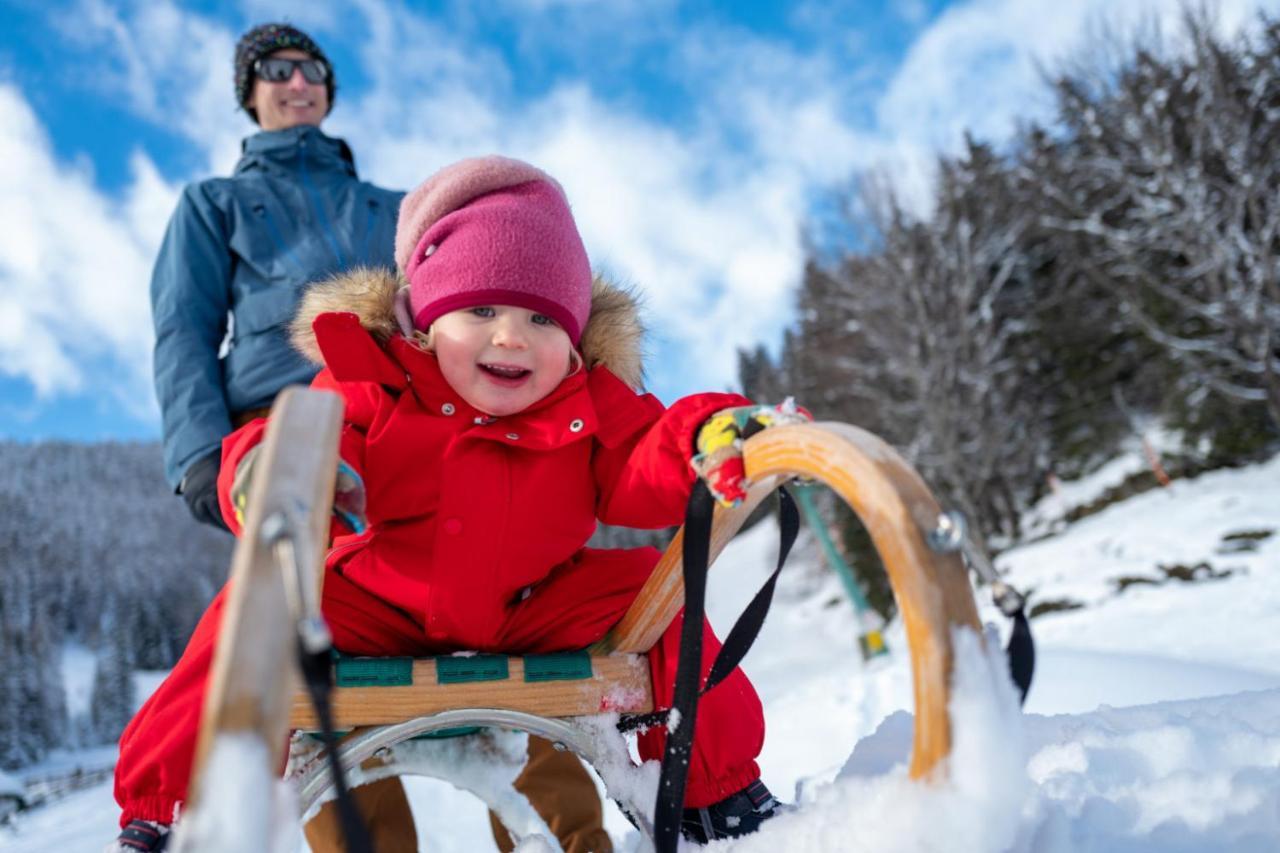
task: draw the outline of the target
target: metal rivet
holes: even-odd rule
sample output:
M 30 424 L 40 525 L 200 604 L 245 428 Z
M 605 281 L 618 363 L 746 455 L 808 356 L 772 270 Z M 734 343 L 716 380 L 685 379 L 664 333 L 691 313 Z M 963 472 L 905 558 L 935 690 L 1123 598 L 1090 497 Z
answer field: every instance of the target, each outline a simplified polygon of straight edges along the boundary
M 455 414 L 456 409 L 453 403 L 446 403 L 442 405 L 441 410 L 444 415 L 449 416 Z
M 509 440 L 516 441 L 514 440 L 519 440 L 520 436 L 515 433 L 507 433 L 505 437 Z
M 570 431 L 576 433 L 581 431 L 584 427 L 584 421 L 581 419 L 574 419 L 569 426 Z

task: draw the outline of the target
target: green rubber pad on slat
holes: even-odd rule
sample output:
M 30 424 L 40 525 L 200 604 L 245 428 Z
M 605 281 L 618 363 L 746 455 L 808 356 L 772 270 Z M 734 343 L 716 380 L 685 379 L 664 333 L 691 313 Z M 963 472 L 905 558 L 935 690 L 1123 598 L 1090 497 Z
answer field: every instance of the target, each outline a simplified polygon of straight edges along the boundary
M 412 684 L 412 673 L 413 659 L 409 657 L 340 657 L 336 662 L 335 668 L 336 672 L 335 678 L 337 687 L 366 687 L 407 686 Z
M 591 678 L 593 674 L 590 656 L 586 651 L 524 656 L 524 681 L 529 682 L 538 682 L 564 680 L 577 680 Z
M 437 683 L 442 684 L 503 680 L 509 678 L 508 658 L 503 655 L 475 655 L 462 657 L 436 657 Z

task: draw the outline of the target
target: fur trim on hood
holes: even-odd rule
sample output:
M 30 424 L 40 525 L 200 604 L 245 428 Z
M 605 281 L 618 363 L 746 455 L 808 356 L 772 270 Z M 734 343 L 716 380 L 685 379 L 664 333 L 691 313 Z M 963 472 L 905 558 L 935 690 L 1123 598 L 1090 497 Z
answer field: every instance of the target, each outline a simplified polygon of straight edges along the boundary
M 304 295 L 290 329 L 290 338 L 295 348 L 310 361 L 322 365 L 323 359 L 312 328 L 314 319 L 325 312 L 345 312 L 357 314 L 364 328 L 382 345 L 401 332 L 395 309 L 398 291 L 406 284 L 401 276 L 390 268 L 358 267 L 311 286 Z M 638 296 L 632 289 L 612 284 L 597 276 L 593 282 L 591 310 L 579 347 L 587 367 L 603 366 L 634 390 L 643 386 L 643 346 L 644 328 L 639 316 Z

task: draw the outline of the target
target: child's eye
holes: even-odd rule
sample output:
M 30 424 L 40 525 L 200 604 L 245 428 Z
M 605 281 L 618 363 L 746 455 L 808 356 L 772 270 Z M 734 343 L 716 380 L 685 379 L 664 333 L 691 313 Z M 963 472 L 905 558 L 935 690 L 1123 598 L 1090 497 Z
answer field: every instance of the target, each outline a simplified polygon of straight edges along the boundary
M 478 306 L 470 309 L 471 313 L 476 316 L 481 317 L 490 318 L 495 316 L 495 312 L 493 308 L 488 306 Z
M 557 325 L 556 321 L 552 318 L 546 315 L 533 313 L 531 320 L 535 324 L 549 326 L 553 326 Z

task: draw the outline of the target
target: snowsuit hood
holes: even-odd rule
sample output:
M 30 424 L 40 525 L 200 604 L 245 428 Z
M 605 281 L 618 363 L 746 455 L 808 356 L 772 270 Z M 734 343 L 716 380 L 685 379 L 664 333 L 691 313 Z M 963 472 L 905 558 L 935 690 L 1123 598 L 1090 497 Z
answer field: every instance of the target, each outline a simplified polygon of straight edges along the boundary
M 312 324 L 322 314 L 339 312 L 356 314 L 362 327 L 380 344 L 384 345 L 394 337 L 402 334 L 395 313 L 396 294 L 405 284 L 403 277 L 389 268 L 363 267 L 342 273 L 309 288 L 291 325 L 291 337 L 294 347 L 307 359 L 319 365 L 325 364 Z M 591 311 L 579 345 L 586 368 L 604 367 L 634 390 L 643 385 L 643 328 L 637 298 L 632 290 L 606 281 L 597 276 L 593 283 Z

